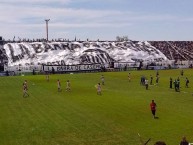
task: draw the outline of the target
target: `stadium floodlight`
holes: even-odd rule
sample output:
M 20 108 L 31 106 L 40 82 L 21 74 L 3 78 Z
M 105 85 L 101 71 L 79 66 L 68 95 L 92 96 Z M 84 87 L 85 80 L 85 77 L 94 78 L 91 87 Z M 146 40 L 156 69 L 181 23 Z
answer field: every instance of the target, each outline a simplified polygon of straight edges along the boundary
M 46 25 L 46 39 L 48 42 L 48 22 L 51 20 L 49 19 L 45 19 Z

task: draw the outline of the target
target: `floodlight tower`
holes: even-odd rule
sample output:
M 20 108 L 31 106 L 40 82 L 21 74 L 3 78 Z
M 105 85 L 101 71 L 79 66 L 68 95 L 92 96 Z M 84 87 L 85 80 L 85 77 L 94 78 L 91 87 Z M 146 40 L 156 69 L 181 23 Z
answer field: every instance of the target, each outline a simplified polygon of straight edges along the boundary
M 45 19 L 46 25 L 46 39 L 48 42 L 48 22 L 51 20 L 49 19 Z

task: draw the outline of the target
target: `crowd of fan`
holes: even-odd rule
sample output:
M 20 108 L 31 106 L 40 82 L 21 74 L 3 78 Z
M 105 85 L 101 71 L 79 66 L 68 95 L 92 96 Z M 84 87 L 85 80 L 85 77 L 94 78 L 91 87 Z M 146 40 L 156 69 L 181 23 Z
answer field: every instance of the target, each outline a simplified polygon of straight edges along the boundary
M 150 44 L 160 50 L 168 59 L 173 60 L 193 60 L 193 41 L 150 41 Z

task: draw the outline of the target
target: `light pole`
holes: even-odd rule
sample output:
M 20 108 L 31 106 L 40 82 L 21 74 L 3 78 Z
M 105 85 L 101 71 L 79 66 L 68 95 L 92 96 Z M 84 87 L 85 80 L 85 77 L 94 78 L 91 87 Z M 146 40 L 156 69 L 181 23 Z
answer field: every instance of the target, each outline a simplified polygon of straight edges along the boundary
M 49 19 L 45 19 L 46 25 L 46 37 L 47 35 L 46 39 L 48 42 L 48 22 L 51 20 Z

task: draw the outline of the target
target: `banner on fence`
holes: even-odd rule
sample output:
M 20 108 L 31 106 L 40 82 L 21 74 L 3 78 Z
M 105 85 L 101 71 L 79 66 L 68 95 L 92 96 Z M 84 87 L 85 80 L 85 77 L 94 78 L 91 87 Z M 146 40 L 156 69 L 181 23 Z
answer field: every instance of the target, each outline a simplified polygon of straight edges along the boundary
M 55 65 L 44 65 L 43 68 L 44 71 L 48 71 L 53 72 L 51 71 L 60 72 L 72 72 L 85 71 L 89 71 L 100 70 L 102 66 L 101 64 L 79 64 L 77 65 L 65 65 L 61 66 Z
M 114 64 L 114 68 L 126 68 L 124 67 L 131 68 L 138 68 L 140 64 L 140 62 L 115 62 Z
M 35 65 L 21 66 L 17 65 L 15 66 L 4 66 L 4 71 L 8 71 L 12 72 L 10 71 L 15 72 L 32 72 L 33 70 L 36 71 L 40 72 L 42 69 L 42 65 Z

